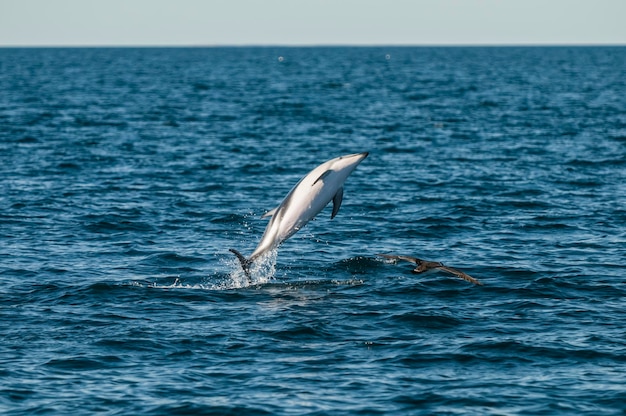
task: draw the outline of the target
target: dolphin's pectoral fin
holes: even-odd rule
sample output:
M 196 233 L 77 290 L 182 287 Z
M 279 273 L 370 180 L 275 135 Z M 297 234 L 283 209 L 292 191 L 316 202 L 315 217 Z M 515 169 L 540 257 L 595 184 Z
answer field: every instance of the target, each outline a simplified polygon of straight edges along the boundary
M 237 257 L 241 264 L 243 271 L 247 278 L 249 283 L 252 281 L 250 274 L 250 270 L 251 261 L 245 258 L 240 252 L 235 249 L 230 248 L 229 251 L 231 251 Z
M 312 186 L 316 184 L 318 181 L 322 180 L 329 175 L 332 171 L 333 170 L 327 170 L 319 176 L 313 183 Z
M 261 217 L 262 219 L 267 218 L 273 216 L 276 212 L 278 208 L 278 207 L 267 212 Z
M 342 202 L 343 196 L 343 187 L 341 187 L 337 192 L 333 198 L 333 211 L 332 209 L 331 220 L 335 217 L 339 210 Z

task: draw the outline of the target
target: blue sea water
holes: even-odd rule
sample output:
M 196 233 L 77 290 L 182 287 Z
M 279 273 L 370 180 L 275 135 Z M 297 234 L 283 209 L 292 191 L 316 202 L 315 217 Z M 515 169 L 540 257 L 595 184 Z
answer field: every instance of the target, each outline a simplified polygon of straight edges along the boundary
M 282 48 L 65 49 L 0 49 L 0 413 L 11 415 L 42 414 L 262 414 L 283 415 L 578 414 L 611 415 L 626 414 L 626 47 Z M 331 222 L 329 208 L 283 245 L 263 275 L 248 285 L 229 247 L 251 254 L 267 223 L 260 215 L 275 207 L 302 176 L 329 158 L 364 151 L 371 153 L 346 182 L 343 207 Z M 478 287 L 440 273 L 415 276 L 409 263 L 383 261 L 376 253 L 411 255 L 456 266 L 485 283 Z

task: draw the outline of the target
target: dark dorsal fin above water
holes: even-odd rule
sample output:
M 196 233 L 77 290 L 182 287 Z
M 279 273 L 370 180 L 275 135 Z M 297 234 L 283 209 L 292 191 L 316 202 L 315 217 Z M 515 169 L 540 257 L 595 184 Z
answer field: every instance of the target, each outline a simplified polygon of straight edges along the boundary
M 341 187 L 337 192 L 333 198 L 333 211 L 332 209 L 331 220 L 335 217 L 339 210 L 342 202 L 343 196 L 343 187 Z

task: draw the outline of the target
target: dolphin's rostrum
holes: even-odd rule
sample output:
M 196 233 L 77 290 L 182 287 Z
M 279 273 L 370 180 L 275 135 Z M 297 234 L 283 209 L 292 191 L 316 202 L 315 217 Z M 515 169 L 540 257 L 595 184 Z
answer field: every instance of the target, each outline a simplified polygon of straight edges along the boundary
M 230 249 L 238 258 L 246 275 L 250 281 L 250 266 L 255 260 L 274 249 L 302 228 L 312 219 L 332 200 L 333 204 L 331 219 L 335 217 L 339 210 L 343 196 L 343 185 L 348 176 L 353 172 L 360 162 L 368 156 L 368 152 L 364 152 L 335 158 L 318 166 L 300 180 L 287 195 L 278 207 L 266 213 L 263 217 L 271 217 L 259 244 L 248 259 L 235 249 Z

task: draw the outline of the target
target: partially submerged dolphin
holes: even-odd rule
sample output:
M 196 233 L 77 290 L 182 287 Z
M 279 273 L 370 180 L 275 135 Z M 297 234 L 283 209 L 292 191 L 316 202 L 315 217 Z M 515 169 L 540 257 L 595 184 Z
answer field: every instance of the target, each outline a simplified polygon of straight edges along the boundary
M 234 249 L 230 249 L 238 258 L 246 275 L 250 281 L 250 266 L 255 260 L 274 249 L 302 228 L 311 220 L 332 200 L 333 204 L 331 219 L 335 217 L 342 203 L 344 182 L 359 164 L 363 160 L 368 156 L 368 151 L 334 158 L 318 166 L 300 180 L 287 195 L 278 207 L 266 213 L 263 218 L 271 216 L 271 220 L 267 226 L 259 244 L 249 258 L 245 258 L 240 252 Z

